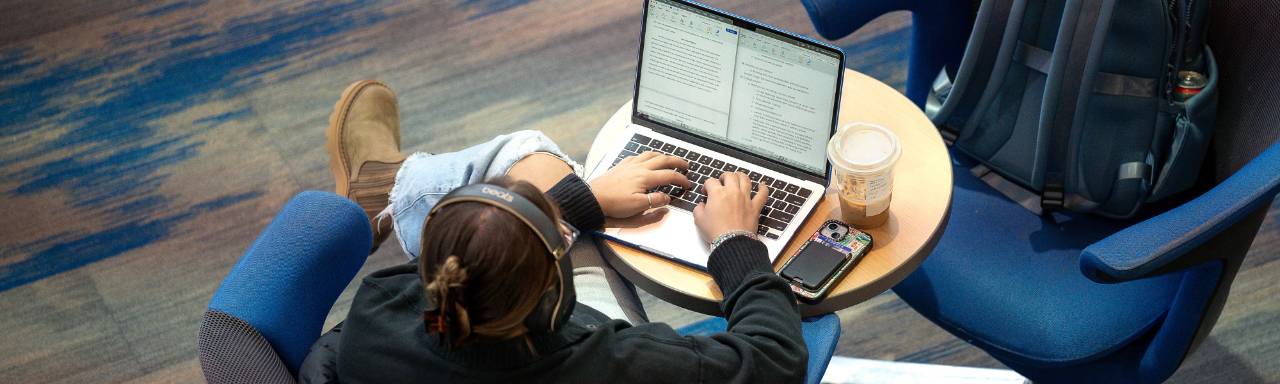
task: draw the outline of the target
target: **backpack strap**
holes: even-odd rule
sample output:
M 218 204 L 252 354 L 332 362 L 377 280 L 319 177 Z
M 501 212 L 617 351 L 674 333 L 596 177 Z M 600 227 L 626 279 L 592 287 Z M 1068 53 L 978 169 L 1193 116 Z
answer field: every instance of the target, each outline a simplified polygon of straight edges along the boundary
M 1013 60 L 1029 68 L 1037 71 L 1043 74 L 1049 74 L 1050 66 L 1052 58 L 1052 52 L 1045 50 L 1034 45 L 1019 40 L 1016 46 L 1014 52 Z
M 985 73 L 987 77 L 985 84 L 980 84 L 982 91 L 971 110 L 975 113 L 986 110 L 999 93 L 1004 82 L 1009 65 L 1013 62 L 1013 46 L 1017 41 L 1025 15 L 1028 0 L 992 0 L 993 8 L 996 4 L 1003 5 L 1010 3 L 1007 13 L 1006 25 L 988 25 L 987 28 L 999 28 L 1001 32 L 998 37 L 999 42 L 993 42 L 992 49 L 983 51 L 989 56 L 990 67 Z M 973 133 L 980 119 L 971 116 L 968 120 L 963 122 L 960 132 L 960 138 Z M 948 99 L 956 98 L 956 92 L 953 88 L 952 95 Z M 963 92 L 958 79 L 956 88 Z M 994 35 L 987 39 L 997 39 Z M 979 86 L 978 82 L 973 85 Z
M 1015 3 L 1024 3 L 1026 0 L 985 0 L 976 7 L 977 13 L 974 26 L 957 72 L 955 81 L 946 96 L 938 112 L 931 117 L 934 124 L 947 136 L 954 138 L 961 129 L 948 119 L 957 108 L 964 109 L 973 108 L 982 94 L 993 72 L 991 71 L 1006 34 L 1011 33 L 1016 35 L 1016 28 L 1010 32 L 1007 28 L 1012 13 L 1021 14 L 1021 7 L 1014 11 Z M 979 90 L 978 94 L 973 94 L 972 90 Z
M 1093 93 L 1098 94 L 1135 97 L 1153 98 L 1158 95 L 1158 79 L 1133 76 L 1102 72 L 1098 72 L 1095 77 L 1094 82 Z
M 1080 119 L 1082 110 L 1096 84 L 1094 76 L 1087 75 L 1096 72 L 1102 49 L 1102 42 L 1108 31 L 1115 0 L 1068 0 L 1064 12 L 1064 21 L 1060 26 L 1051 64 L 1049 84 L 1045 88 L 1054 92 L 1051 102 L 1046 102 L 1041 124 L 1048 124 L 1049 137 L 1044 184 L 1041 195 L 1042 212 L 1063 208 L 1068 200 L 1065 188 L 1074 181 L 1069 168 L 1074 162 L 1068 160 L 1077 152 L 1072 143 L 1075 139 L 1072 134 Z
M 1043 214 L 1041 201 L 1042 197 L 1034 192 L 1023 187 L 1005 178 L 984 165 L 980 164 L 970 169 L 970 173 L 1001 194 L 1017 203 L 1021 206 L 1037 215 Z
M 1019 37 L 1025 19 L 1036 21 L 1039 14 L 1028 17 L 1028 2 L 1040 2 L 1044 0 L 987 0 L 982 2 L 971 39 L 950 94 L 933 120 L 945 135 L 949 130 L 953 137 L 974 134 L 979 119 L 972 115 L 991 107 L 992 102 L 998 95 L 1011 65 L 1020 65 L 1047 74 L 1050 52 L 1023 42 Z M 1041 214 L 1040 194 L 1019 183 L 1006 178 L 986 165 L 978 165 L 969 170 L 972 174 L 996 191 L 1036 214 Z M 964 148 L 956 145 L 957 151 L 966 152 Z M 953 113 L 961 117 L 952 118 Z

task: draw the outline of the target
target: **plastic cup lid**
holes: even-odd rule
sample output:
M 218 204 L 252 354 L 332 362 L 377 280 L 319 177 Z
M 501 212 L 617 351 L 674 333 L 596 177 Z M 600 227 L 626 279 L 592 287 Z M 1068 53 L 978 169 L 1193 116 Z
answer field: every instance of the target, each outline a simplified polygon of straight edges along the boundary
M 879 125 L 863 123 L 851 123 L 840 128 L 828 144 L 828 157 L 836 165 L 847 170 L 870 172 L 880 171 L 893 165 L 901 154 L 901 147 L 897 136 L 891 131 Z

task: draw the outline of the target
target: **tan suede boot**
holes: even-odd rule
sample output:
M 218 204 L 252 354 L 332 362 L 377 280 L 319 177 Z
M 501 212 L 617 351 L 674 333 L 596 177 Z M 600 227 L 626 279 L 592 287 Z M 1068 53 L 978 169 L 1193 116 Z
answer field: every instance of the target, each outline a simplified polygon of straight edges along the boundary
M 406 157 L 399 152 L 400 137 L 397 101 L 394 92 L 383 83 L 371 80 L 361 80 L 347 87 L 331 113 L 326 134 L 326 149 L 330 157 L 330 168 L 336 182 L 336 193 L 348 197 L 364 209 L 369 219 L 374 236 L 372 252 L 385 240 L 392 230 L 390 217 L 379 221 L 376 216 L 387 207 L 397 172 Z

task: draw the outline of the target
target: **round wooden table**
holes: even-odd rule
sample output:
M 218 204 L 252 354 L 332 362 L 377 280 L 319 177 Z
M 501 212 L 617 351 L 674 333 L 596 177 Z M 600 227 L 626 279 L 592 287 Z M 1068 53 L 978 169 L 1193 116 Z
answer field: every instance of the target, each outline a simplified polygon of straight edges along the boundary
M 866 231 L 873 236 L 873 247 L 868 253 L 823 301 L 815 305 L 800 305 L 803 315 L 808 316 L 836 311 L 857 304 L 881 293 L 895 285 L 916 269 L 932 251 L 943 231 L 949 212 L 952 190 L 952 177 L 949 155 L 940 135 L 922 111 L 897 91 L 877 80 L 852 70 L 845 70 L 839 125 L 853 122 L 869 122 L 887 127 L 898 135 L 903 148 L 895 173 L 890 216 L 886 224 Z M 609 252 L 603 252 L 609 263 L 631 282 L 657 297 L 687 309 L 711 315 L 722 315 L 719 306 L 723 296 L 708 273 L 608 240 Z M 832 188 L 774 263 L 775 270 L 780 268 L 794 253 L 801 243 L 826 220 L 840 217 L 839 204 Z M 627 102 L 615 113 L 598 134 L 588 155 L 585 169 L 593 169 L 603 155 L 600 142 L 615 139 L 630 122 L 631 103 Z

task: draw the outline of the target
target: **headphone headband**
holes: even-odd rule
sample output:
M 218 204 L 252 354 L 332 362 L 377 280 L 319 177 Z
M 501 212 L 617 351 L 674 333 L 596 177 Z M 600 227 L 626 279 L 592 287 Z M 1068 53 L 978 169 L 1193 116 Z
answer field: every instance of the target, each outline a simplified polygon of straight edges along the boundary
M 457 188 L 442 198 L 428 213 L 422 232 L 424 238 L 432 217 L 443 207 L 461 202 L 476 202 L 493 206 L 512 214 L 537 234 L 550 254 L 558 277 L 555 288 L 545 293 L 534 310 L 525 318 L 524 323 L 529 330 L 537 332 L 554 332 L 562 327 L 568 320 L 574 307 L 576 296 L 572 283 L 572 261 L 565 257 L 571 245 L 561 233 L 559 225 L 548 215 L 526 198 L 505 188 L 490 184 L 473 184 Z M 435 323 L 435 329 L 428 319 L 430 310 L 423 315 L 428 331 L 439 328 L 441 319 Z
M 526 198 L 505 188 L 490 184 L 472 184 L 457 188 L 444 197 L 428 212 L 427 219 L 431 218 L 442 208 L 449 205 L 465 202 L 479 202 L 499 208 L 515 216 L 535 232 L 554 259 L 559 261 L 567 252 L 570 244 L 565 244 L 564 238 L 561 234 L 557 223 L 553 222 L 548 215 Z

